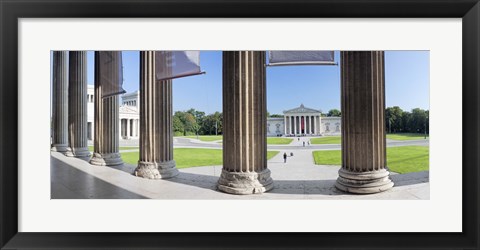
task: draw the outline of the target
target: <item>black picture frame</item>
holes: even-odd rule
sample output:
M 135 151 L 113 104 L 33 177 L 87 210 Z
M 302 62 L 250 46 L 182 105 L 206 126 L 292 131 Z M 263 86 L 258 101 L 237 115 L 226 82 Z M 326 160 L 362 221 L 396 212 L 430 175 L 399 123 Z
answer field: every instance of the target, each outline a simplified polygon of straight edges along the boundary
M 1 35 L 0 90 L 0 249 L 187 249 L 336 249 L 469 249 L 479 249 L 479 189 L 478 182 L 480 178 L 478 169 L 479 121 L 479 110 L 480 10 L 479 0 L 416 0 L 412 1 L 392 0 L 246 0 L 151 0 L 137 1 L 133 0 L 113 1 L 67 0 L 63 1 L 49 0 L 0 0 Z M 463 66 L 462 98 L 462 143 L 463 147 L 462 158 L 463 180 L 462 188 L 463 232 L 458 233 L 193 233 L 18 233 L 18 151 L 18 22 L 19 18 L 56 18 L 86 18 L 175 17 L 179 18 L 200 17 L 282 17 L 286 18 L 299 17 L 324 18 L 331 17 L 341 18 L 352 17 L 387 18 L 462 18 Z

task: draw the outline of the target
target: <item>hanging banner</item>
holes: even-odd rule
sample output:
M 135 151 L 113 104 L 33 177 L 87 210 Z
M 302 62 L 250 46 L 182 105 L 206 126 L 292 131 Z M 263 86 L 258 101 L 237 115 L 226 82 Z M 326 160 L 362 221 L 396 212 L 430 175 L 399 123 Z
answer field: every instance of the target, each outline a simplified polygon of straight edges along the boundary
M 96 51 L 95 54 L 96 66 L 95 70 L 99 77 L 95 77 L 101 86 L 102 98 L 126 93 L 122 86 L 123 84 L 123 74 L 122 55 L 122 51 Z
M 268 66 L 281 66 L 304 65 L 336 65 L 334 58 L 334 51 L 269 51 L 269 62 Z
M 155 54 L 156 80 L 165 80 L 189 76 L 203 74 L 200 67 L 200 51 L 156 51 Z

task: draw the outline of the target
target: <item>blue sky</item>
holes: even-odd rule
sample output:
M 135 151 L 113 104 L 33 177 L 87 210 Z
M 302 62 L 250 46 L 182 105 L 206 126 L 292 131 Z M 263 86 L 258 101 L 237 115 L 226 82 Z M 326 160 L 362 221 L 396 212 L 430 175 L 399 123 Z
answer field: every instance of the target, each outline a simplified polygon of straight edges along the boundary
M 302 103 L 307 107 L 319 109 L 325 112 L 333 108 L 340 109 L 340 66 L 282 66 L 280 67 L 267 67 L 267 109 L 272 114 L 281 114 L 285 110 L 297 107 Z M 409 110 L 416 108 L 429 109 L 429 51 L 385 51 L 386 107 L 399 106 L 404 110 Z M 183 111 L 192 108 L 206 112 L 207 114 L 222 110 L 222 51 L 201 51 L 201 67 L 207 74 L 182 78 L 173 80 L 173 111 L 181 110 Z M 139 51 L 124 51 L 123 55 L 124 73 L 124 89 L 128 92 L 139 90 Z M 88 52 L 88 84 L 94 84 L 94 52 Z M 339 61 L 339 52 L 335 51 L 335 61 Z

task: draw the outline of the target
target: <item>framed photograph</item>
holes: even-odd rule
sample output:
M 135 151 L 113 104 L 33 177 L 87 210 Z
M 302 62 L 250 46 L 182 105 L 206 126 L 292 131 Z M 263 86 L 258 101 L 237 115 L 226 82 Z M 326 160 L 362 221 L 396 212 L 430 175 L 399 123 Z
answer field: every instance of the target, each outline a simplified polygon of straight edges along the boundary
M 34 1 L 0 1 L 1 28 L 0 139 L 0 245 L 1 249 L 244 249 L 335 249 L 339 248 L 418 249 L 427 248 L 478 249 L 478 178 L 479 110 L 480 6 L 477 0 L 460 1 L 418 0 L 410 2 L 380 1 L 196 1 Z M 304 78 L 309 73 L 319 78 Z M 255 145 L 241 149 L 237 145 Z M 363 144 L 371 149 L 362 151 Z M 320 66 L 322 74 L 315 75 Z

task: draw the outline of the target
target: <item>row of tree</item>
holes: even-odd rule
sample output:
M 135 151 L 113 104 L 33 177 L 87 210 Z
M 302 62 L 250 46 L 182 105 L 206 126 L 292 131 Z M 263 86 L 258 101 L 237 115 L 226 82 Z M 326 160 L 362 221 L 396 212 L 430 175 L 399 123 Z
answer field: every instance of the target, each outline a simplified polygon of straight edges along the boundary
M 206 115 L 205 112 L 196 110 L 192 108 L 186 111 L 175 111 L 173 118 L 173 128 L 175 135 L 221 135 L 223 131 L 223 114 L 219 112 Z M 429 111 L 417 108 L 413 109 L 411 112 L 403 111 L 399 106 L 387 107 L 385 114 L 387 130 L 390 133 L 408 132 L 413 133 L 429 133 Z M 330 117 L 337 116 L 341 116 L 341 112 L 337 109 L 331 109 L 325 116 Z M 270 115 L 267 111 L 267 117 L 283 117 L 283 115 L 277 114 Z
M 207 115 L 202 111 L 198 111 L 192 108 L 186 111 L 175 111 L 173 118 L 173 128 L 175 135 L 217 135 L 222 134 L 223 129 L 222 125 L 223 117 L 222 113 L 218 112 L 211 114 Z
M 392 133 L 403 133 L 407 132 L 412 133 L 429 133 L 429 110 L 425 110 L 418 108 L 412 109 L 411 112 L 403 111 L 398 105 L 393 107 L 387 107 L 385 114 L 387 132 Z

